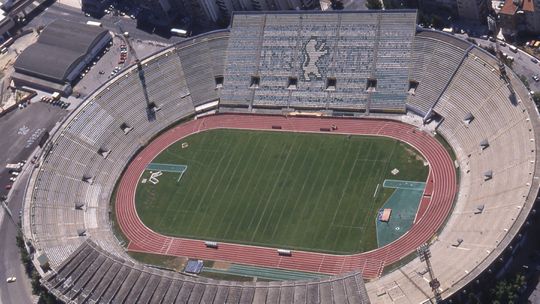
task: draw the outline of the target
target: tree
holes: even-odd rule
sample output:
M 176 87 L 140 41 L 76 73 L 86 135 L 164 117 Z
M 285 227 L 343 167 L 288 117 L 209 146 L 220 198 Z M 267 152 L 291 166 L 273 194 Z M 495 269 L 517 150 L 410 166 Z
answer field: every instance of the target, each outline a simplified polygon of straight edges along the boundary
M 339 0 L 331 0 L 331 6 L 333 10 L 343 10 L 344 8 L 343 2 Z
M 42 293 L 40 297 L 39 296 L 38 304 L 60 304 L 63 302 L 58 301 L 54 296 L 49 293 Z
M 393 2 L 395 1 L 389 0 L 383 0 L 384 5 L 385 9 L 393 9 L 398 8 L 400 7 Z M 403 6 L 403 3 L 400 4 Z
M 538 105 L 539 103 L 540 105 L 540 92 L 536 92 L 532 94 L 533 101 Z
M 380 1 L 381 0 L 367 0 L 365 4 L 368 9 L 382 9 L 382 5 Z
M 501 281 L 496 284 L 495 288 L 491 290 L 492 303 L 497 304 L 512 304 L 517 303 L 518 298 L 520 293 L 526 285 L 526 280 L 524 276 L 517 274 L 514 279 Z
M 439 16 L 435 15 L 432 15 L 431 18 L 431 24 L 434 28 L 438 28 L 439 29 L 445 26 L 442 20 Z
M 477 295 L 473 293 L 469 293 L 468 296 L 468 303 L 471 304 L 480 304 L 482 303 L 480 299 Z
M 471 43 L 475 45 L 478 45 L 478 42 L 473 38 L 467 37 L 466 40 Z
M 526 87 L 528 90 L 530 87 L 527 77 L 524 75 L 520 75 L 519 77 L 520 79 Z
M 489 45 L 487 46 L 482 46 L 482 48 L 489 52 L 491 54 L 495 56 L 496 56 L 496 51 L 494 47 L 495 46 Z

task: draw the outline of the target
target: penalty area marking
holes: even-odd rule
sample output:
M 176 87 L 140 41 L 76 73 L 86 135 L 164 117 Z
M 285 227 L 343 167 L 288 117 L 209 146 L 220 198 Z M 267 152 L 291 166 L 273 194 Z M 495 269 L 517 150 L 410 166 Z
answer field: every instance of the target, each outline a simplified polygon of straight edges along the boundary
M 377 194 L 380 184 L 377 184 L 377 186 L 374 193 L 373 197 L 374 199 Z
M 152 180 L 157 180 L 155 177 L 161 176 L 163 171 L 164 172 L 180 173 L 180 174 L 177 180 L 177 184 L 180 181 L 184 174 L 187 170 L 188 167 L 185 165 L 169 164 L 155 163 L 151 163 L 147 165 L 146 170 L 150 170 L 152 175 L 151 176 L 148 181 L 154 184 L 157 184 L 157 182 L 153 183 L 155 182 Z M 156 173 L 152 173 L 153 170 L 157 170 L 160 174 L 156 176 L 153 175 Z
M 178 173 L 182 173 L 183 171 L 187 170 L 187 166 L 186 165 L 168 164 L 155 163 L 151 163 L 147 165 L 146 170 L 168 172 Z
M 178 184 L 184 174 L 187 170 L 187 165 L 185 169 L 185 170 L 181 172 L 177 180 L 177 182 Z

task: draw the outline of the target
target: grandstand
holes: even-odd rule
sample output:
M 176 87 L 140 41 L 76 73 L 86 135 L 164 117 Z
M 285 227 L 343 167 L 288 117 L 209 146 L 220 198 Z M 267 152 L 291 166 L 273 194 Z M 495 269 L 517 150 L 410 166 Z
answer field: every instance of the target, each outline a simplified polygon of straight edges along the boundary
M 342 275 L 319 281 L 263 282 L 234 282 L 210 280 L 202 278 L 196 278 L 141 266 L 111 255 L 90 240 L 87 240 L 67 259 L 54 271 L 43 277 L 43 285 L 53 292 L 58 298 L 67 303 L 82 303 L 86 301 L 90 303 L 249 303 L 332 303 L 367 303 L 367 296 L 362 277 L 359 272 Z
M 23 229 L 38 255 L 48 258 L 50 269 L 42 279 L 43 284 L 63 301 L 76 303 L 88 299 L 106 302 L 164 298 L 200 302 L 204 299 L 221 304 L 225 296 L 230 303 L 368 303 L 421 303 L 432 297 L 424 264 L 416 259 L 366 283 L 367 297 L 358 273 L 345 274 L 326 280 L 306 282 L 236 283 L 195 278 L 147 267 L 131 259 L 113 233 L 109 217 L 111 195 L 124 169 L 142 147 L 146 146 L 156 134 L 180 120 L 192 117 L 203 110 L 210 111 L 253 113 L 263 110 L 318 110 L 327 114 L 365 116 L 374 112 L 408 112 L 423 119 L 438 117 L 430 125 L 449 142 L 456 155 L 460 179 L 453 209 L 442 227 L 433 227 L 428 217 L 417 220 L 419 226 L 440 231 L 428 239 L 415 240 L 421 243 L 431 239 L 432 265 L 441 285 L 443 298 L 459 297 L 459 291 L 487 273 L 495 272 L 519 244 L 539 189 L 537 151 L 539 124 L 538 113 L 526 89 L 515 74 L 508 73 L 517 97 L 516 103 L 498 71 L 496 59 L 476 46 L 442 33 L 415 28 L 415 11 L 392 12 L 292 13 L 235 14 L 231 29 L 200 35 L 154 54 L 141 61 L 146 81 L 146 90 L 141 86 L 136 67 L 132 66 L 95 91 L 64 121 L 45 146 L 40 157 L 40 167 L 33 170 L 26 192 Z M 154 121 L 147 121 L 146 98 L 160 108 Z M 403 120 L 403 115 L 384 115 L 389 120 Z M 420 136 L 420 132 L 412 127 L 407 136 Z M 146 239 L 148 246 L 161 243 L 156 239 Z M 316 62 L 303 60 L 317 57 Z
M 408 81 L 408 64 L 410 60 L 416 21 L 416 11 L 398 11 L 378 12 L 304 13 L 290 12 L 279 14 L 238 14 L 234 16 L 227 54 L 228 58 L 225 70 L 225 80 L 220 102 L 222 106 L 246 108 L 269 108 L 343 109 L 369 111 L 404 111 Z M 367 88 L 372 81 L 373 87 Z
M 414 39 L 413 54 L 409 68 L 410 70 L 410 82 L 416 82 L 418 84 L 414 91 L 410 93 L 407 102 L 407 108 L 412 111 L 420 115 L 425 116 L 442 94 L 450 80 L 460 65 L 467 51 L 470 46 L 458 39 L 451 36 L 443 37 L 436 32 L 424 31 L 418 33 Z

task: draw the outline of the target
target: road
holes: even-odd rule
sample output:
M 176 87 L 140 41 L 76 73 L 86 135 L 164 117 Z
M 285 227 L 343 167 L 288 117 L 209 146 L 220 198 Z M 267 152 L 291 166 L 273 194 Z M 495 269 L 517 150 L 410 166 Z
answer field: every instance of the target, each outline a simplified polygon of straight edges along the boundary
M 18 162 L 29 158 L 31 154 L 38 145 L 41 134 L 52 129 L 68 112 L 50 104 L 36 102 L 23 109 L 17 109 L 0 117 L 0 129 L 2 133 L 0 140 L 0 194 L 4 195 L 8 194 L 5 185 L 10 184 L 9 177 L 11 176 L 5 167 L 6 163 Z M 30 283 L 20 261 L 19 249 L 16 245 L 15 238 L 17 234 L 16 224 L 5 214 L 4 209 L 0 209 L 0 243 L 3 247 L 0 251 L 0 303 L 32 303 Z M 18 216 L 21 206 L 29 170 L 27 170 L 18 176 L 9 196 L 8 205 L 16 221 L 18 221 Z M 6 283 L 6 277 L 15 276 L 18 280 L 14 283 Z M 28 161 L 27 166 L 32 165 Z
M 519 49 L 517 53 L 512 52 L 509 48 L 509 44 L 505 46 L 499 46 L 501 51 L 502 52 L 514 57 L 514 62 L 512 66 L 512 70 L 519 75 L 524 75 L 527 79 L 531 90 L 536 92 L 540 92 L 540 82 L 537 82 L 532 79 L 533 75 L 540 75 L 540 63 L 535 63 L 530 60 L 534 57 Z M 491 46 L 495 47 L 493 42 L 483 39 L 470 37 L 475 39 L 479 46 Z M 464 39 L 468 37 L 465 35 L 455 35 Z
M 16 245 L 15 238 L 17 234 L 18 230 L 16 225 L 6 213 L 3 208 L 0 211 L 0 241 L 2 245 L 2 250 L 0 250 L 0 303 L 33 303 L 33 297 L 31 293 L 31 284 L 20 260 L 20 256 L 19 249 Z M 9 207 L 13 215 L 13 219 L 18 222 L 18 216 L 24 194 L 24 187 L 31 171 L 27 170 L 21 177 L 19 182 L 21 185 L 15 189 L 10 198 L 10 202 Z M 16 282 L 12 283 L 7 283 L 5 278 L 13 276 L 17 278 Z
M 27 159 L 38 144 L 39 140 L 44 132 L 51 129 L 63 116 L 67 114 L 67 111 L 45 103 L 38 102 L 30 104 L 27 108 L 21 109 L 16 109 L 0 118 L 0 130 L 2 130 L 0 141 L 0 195 L 6 195 L 7 193 L 5 186 L 11 183 L 9 179 L 11 176 L 5 166 L 8 163 L 15 163 Z

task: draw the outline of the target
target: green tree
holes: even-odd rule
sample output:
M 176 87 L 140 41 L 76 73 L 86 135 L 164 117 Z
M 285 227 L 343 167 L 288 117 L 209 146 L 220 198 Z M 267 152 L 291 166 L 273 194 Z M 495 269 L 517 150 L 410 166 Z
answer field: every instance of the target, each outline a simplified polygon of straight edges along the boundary
M 382 5 L 380 1 L 381 0 L 367 0 L 365 4 L 368 9 L 382 9 Z
M 540 92 L 536 92 L 532 94 L 533 101 L 538 105 L 539 103 L 540 105 Z
M 343 2 L 339 0 L 331 0 L 331 6 L 333 10 L 343 10 L 344 8 Z
M 489 45 L 487 46 L 482 46 L 482 48 L 489 52 L 491 54 L 495 56 L 496 56 L 496 51 L 494 47 L 495 46 Z
M 216 23 L 220 28 L 226 28 L 228 27 L 230 22 L 230 18 L 222 16 L 222 17 L 219 18 Z
M 496 284 L 495 288 L 491 289 L 492 303 L 497 304 L 516 304 L 518 300 L 519 295 L 522 290 L 526 285 L 526 281 L 525 276 L 517 274 L 513 279 L 505 280 L 501 281 Z
M 40 281 L 40 277 L 38 272 L 34 270 L 32 272 L 31 279 L 32 293 L 35 295 L 39 295 L 43 290 Z
M 527 77 L 524 75 L 520 75 L 519 77 L 523 83 L 526 87 L 528 90 L 530 87 Z
M 394 2 L 395 1 L 387 0 L 383 0 L 384 5 L 385 9 L 392 9 L 399 8 L 399 6 L 396 6 Z
M 31 259 L 25 248 L 24 244 L 24 240 L 21 234 L 20 234 L 16 236 L 16 243 L 19 248 L 21 256 L 20 255 L 21 260 L 26 272 L 29 276 L 32 272 L 33 266 Z
M 468 296 L 468 303 L 471 304 L 480 304 L 482 303 L 480 299 L 477 295 L 473 293 L 469 293 Z
M 438 28 L 439 29 L 445 26 L 442 20 L 439 16 L 435 15 L 432 15 L 431 18 L 431 24 L 434 28 Z
M 40 297 L 39 296 L 38 304 L 59 304 L 63 302 L 58 301 L 54 296 L 49 293 L 42 293 Z

